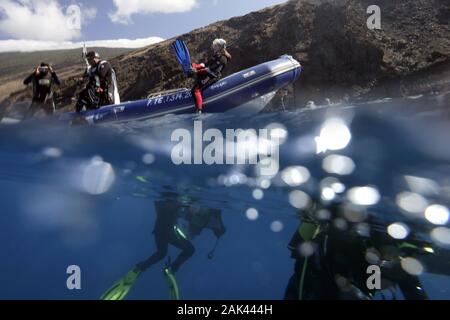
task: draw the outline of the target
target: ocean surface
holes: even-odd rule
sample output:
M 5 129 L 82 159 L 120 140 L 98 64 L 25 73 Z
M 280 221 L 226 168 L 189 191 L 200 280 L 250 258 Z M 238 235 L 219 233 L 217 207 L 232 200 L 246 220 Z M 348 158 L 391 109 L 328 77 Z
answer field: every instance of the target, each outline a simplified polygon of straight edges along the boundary
M 99 299 L 107 289 L 136 265 L 153 254 L 156 249 L 154 229 L 157 215 L 154 203 L 160 201 L 182 203 L 194 213 L 206 207 L 220 213 L 215 226 L 207 225 L 191 242 L 196 251 L 175 274 L 182 299 L 283 299 L 294 269 L 295 261 L 288 246 L 304 217 L 304 211 L 312 202 L 325 207 L 334 202 L 352 209 L 340 217 L 329 213 L 321 218 L 338 228 L 343 235 L 352 232 L 370 240 L 376 231 L 398 242 L 413 240 L 427 250 L 427 254 L 418 254 L 414 250 L 407 256 L 398 257 L 404 274 L 420 280 L 422 290 L 432 299 L 450 299 L 450 221 L 450 114 L 448 94 L 394 99 L 387 98 L 367 103 L 317 106 L 312 103 L 296 110 L 252 115 L 233 114 L 173 115 L 141 122 L 74 127 L 37 122 L 0 126 L 0 299 Z M 209 143 L 195 140 L 194 123 L 224 139 L 222 144 L 237 148 L 237 158 L 228 164 L 199 164 L 175 164 L 173 153 L 178 143 L 172 139 L 174 132 L 191 133 L 192 163 L 196 153 L 206 151 Z M 141 275 L 126 299 L 170 299 L 169 290 L 163 274 L 164 265 L 175 260 L 180 250 L 170 245 L 168 255 Z M 280 151 L 269 175 L 262 173 L 263 161 L 258 164 L 238 164 L 241 155 L 264 153 L 267 149 Z M 70 290 L 67 285 L 69 265 L 80 267 L 79 289 Z M 240 142 L 227 140 L 227 129 L 256 134 Z M 394 282 L 388 294 L 374 293 L 374 299 L 405 298 Z M 320 244 L 314 244 L 300 250 L 300 255 L 311 256 Z M 181 216 L 177 223 L 181 230 L 187 230 L 189 221 Z M 367 252 L 354 252 L 376 265 L 378 260 L 371 259 Z M 351 258 L 339 268 L 354 270 Z M 223 229 L 219 240 L 214 231 L 218 228 Z M 266 137 L 259 129 L 269 129 Z

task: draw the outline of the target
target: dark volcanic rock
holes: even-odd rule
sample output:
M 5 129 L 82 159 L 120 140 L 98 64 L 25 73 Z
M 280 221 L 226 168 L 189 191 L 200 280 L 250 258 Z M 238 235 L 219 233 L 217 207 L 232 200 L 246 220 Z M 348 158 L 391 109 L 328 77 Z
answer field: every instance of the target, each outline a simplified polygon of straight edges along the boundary
M 218 36 L 229 40 L 229 50 L 234 58 L 225 73 L 229 74 L 285 54 L 291 54 L 303 64 L 304 70 L 302 77 L 292 88 L 288 88 L 288 106 L 303 106 L 309 99 L 321 103 L 327 98 L 336 100 L 346 96 L 351 99 L 423 93 L 433 91 L 449 90 L 450 58 L 450 2 L 446 0 L 300 0 L 292 1 L 243 16 L 216 23 L 181 36 L 187 43 L 193 55 L 193 60 L 201 60 L 208 51 L 211 41 Z M 133 100 L 146 97 L 149 93 L 191 85 L 183 76 L 170 50 L 172 39 L 116 58 L 111 61 L 117 72 L 121 94 L 124 100 Z M 381 30 L 368 30 L 366 8 L 375 4 L 381 8 Z M 68 105 L 75 89 L 73 79 L 67 79 L 58 103 Z M 11 95 L 6 104 L 26 98 L 22 91 Z M 279 96 L 270 108 L 280 107 Z

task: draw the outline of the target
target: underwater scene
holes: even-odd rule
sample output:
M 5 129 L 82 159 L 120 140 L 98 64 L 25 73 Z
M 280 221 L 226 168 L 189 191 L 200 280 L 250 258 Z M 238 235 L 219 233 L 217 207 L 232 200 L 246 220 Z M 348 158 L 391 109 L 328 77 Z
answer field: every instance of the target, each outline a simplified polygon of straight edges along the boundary
M 0 126 L 0 241 L 0 299 L 122 300 L 160 300 L 173 299 L 240 300 L 356 299 L 361 300 L 450 299 L 450 232 L 449 225 L 450 187 L 450 123 L 447 95 L 430 95 L 395 99 L 387 98 L 359 104 L 344 103 L 321 105 L 310 104 L 303 109 L 246 115 L 242 113 L 169 115 L 154 119 L 90 126 L 69 126 L 48 121 L 31 121 Z

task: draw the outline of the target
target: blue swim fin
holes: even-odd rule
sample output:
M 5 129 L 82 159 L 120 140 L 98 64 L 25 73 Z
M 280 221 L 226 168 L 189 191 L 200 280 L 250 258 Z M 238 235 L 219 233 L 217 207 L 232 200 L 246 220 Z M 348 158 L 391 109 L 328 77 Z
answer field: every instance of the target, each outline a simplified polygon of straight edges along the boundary
M 192 70 L 192 66 L 191 61 L 189 50 L 186 45 L 181 39 L 177 39 L 172 45 L 175 55 L 185 74 L 187 75 L 191 74 Z

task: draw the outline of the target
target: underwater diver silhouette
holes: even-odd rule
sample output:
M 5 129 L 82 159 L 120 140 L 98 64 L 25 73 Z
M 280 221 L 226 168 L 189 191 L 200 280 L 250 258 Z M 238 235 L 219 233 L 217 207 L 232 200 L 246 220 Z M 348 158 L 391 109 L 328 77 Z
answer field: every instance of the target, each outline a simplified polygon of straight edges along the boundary
M 156 251 L 147 259 L 139 263 L 121 279 L 116 282 L 111 288 L 102 295 L 101 300 L 123 300 L 127 295 L 141 274 L 147 270 L 152 266 L 163 260 L 168 254 L 168 247 L 171 245 L 182 250 L 173 263 L 169 259 L 163 270 L 164 275 L 169 287 L 171 299 L 175 300 L 179 300 L 179 289 L 174 274 L 179 271 L 180 267 L 195 253 L 195 249 L 191 241 L 205 229 L 211 229 L 217 238 L 216 244 L 208 256 L 211 260 L 218 242 L 225 232 L 225 228 L 221 216 L 221 210 L 201 207 L 196 200 L 188 197 L 179 197 L 171 192 L 163 193 L 163 199 L 155 202 L 156 216 L 156 220 L 153 232 L 156 246 Z M 179 226 L 177 221 L 181 218 L 188 222 L 188 229 L 185 233 Z
M 295 261 L 294 273 L 290 279 L 285 292 L 284 300 L 372 300 L 377 292 L 385 299 L 384 292 L 389 291 L 396 300 L 395 287 L 399 287 L 405 299 L 410 300 L 424 300 L 429 298 L 422 286 L 418 277 L 405 272 L 400 265 L 401 257 L 407 256 L 411 257 L 426 254 L 423 250 L 424 246 L 430 245 L 412 241 L 398 241 L 389 236 L 386 232 L 386 228 L 376 230 L 374 221 L 367 221 L 371 227 L 371 237 L 363 237 L 357 232 L 349 229 L 345 231 L 340 229 L 333 223 L 334 219 L 344 216 L 344 210 L 349 210 L 346 206 L 338 203 L 323 205 L 315 201 L 307 211 L 301 213 L 301 224 L 294 234 L 288 246 L 291 252 L 291 256 Z M 378 264 L 381 270 L 381 290 L 370 290 L 367 285 L 367 280 L 369 276 L 366 271 L 369 265 Z M 368 262 L 368 252 L 377 255 L 378 262 Z M 318 212 L 329 212 L 329 217 L 325 220 L 318 219 Z

